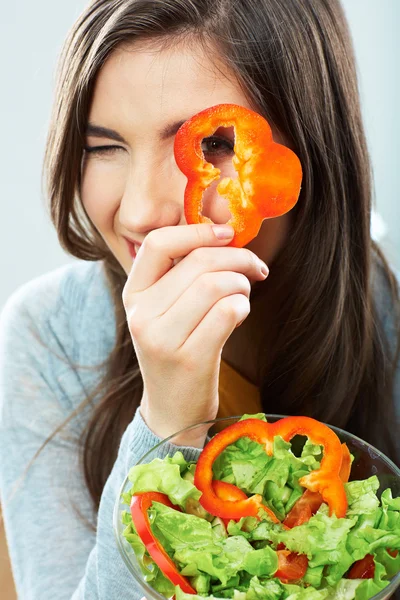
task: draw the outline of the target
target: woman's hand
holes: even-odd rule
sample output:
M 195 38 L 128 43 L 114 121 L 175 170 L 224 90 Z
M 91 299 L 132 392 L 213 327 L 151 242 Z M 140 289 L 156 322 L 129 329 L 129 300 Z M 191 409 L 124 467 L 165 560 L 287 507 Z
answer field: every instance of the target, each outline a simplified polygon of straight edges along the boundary
M 229 226 L 201 224 L 159 228 L 149 233 L 139 250 L 123 291 L 123 299 L 130 331 L 144 382 L 144 391 L 141 406 L 142 416 L 152 431 L 160 437 L 165 437 L 194 423 L 215 418 L 218 408 L 218 381 L 222 348 L 232 332 L 249 314 L 250 281 L 264 280 L 269 271 L 255 254 L 245 248 L 223 247 L 233 238 L 233 229 Z M 180 443 L 200 446 L 205 439 L 188 435 Z

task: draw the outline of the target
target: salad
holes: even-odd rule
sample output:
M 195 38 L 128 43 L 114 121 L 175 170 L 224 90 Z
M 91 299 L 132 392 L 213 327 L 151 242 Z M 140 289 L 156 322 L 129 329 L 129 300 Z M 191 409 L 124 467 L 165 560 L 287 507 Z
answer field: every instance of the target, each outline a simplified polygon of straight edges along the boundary
M 144 580 L 156 591 L 168 598 L 174 596 L 178 600 L 229 598 L 236 600 L 329 600 L 335 598 L 365 600 L 371 598 L 387 586 L 394 575 L 400 571 L 400 497 L 394 499 L 389 487 L 378 496 L 379 481 L 376 475 L 361 481 L 349 481 L 352 458 L 347 448 L 329 427 L 309 417 L 288 417 L 268 424 L 263 413 L 245 416 L 210 439 L 195 461 L 187 461 L 180 450 L 167 457 L 132 467 L 128 476 L 133 488 L 122 494 L 122 501 L 131 508 L 122 512 L 123 535 L 133 549 Z

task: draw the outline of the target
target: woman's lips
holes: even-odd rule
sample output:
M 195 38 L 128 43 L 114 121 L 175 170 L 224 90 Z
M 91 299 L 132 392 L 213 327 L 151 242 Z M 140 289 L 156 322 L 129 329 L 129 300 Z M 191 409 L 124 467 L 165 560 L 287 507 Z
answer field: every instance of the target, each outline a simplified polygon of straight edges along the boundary
M 140 243 L 129 240 L 126 237 L 125 239 L 127 243 L 129 252 L 133 260 L 135 258 L 139 249 L 141 245 Z

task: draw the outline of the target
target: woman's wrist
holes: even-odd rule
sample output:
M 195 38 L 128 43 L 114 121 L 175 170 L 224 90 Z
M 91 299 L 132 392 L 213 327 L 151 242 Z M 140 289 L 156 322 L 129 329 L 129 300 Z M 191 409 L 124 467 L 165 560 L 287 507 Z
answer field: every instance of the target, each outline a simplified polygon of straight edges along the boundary
M 197 425 L 197 423 L 187 424 L 180 424 L 175 417 L 172 422 L 168 415 L 161 415 L 158 417 L 150 407 L 146 397 L 143 396 L 139 409 L 142 418 L 146 425 L 152 432 L 155 435 L 162 439 L 164 439 L 172 435 L 171 443 L 178 446 L 188 446 L 196 448 L 203 448 L 207 436 L 209 425 L 191 427 L 191 425 Z M 178 435 L 173 435 L 182 430 L 184 430 Z

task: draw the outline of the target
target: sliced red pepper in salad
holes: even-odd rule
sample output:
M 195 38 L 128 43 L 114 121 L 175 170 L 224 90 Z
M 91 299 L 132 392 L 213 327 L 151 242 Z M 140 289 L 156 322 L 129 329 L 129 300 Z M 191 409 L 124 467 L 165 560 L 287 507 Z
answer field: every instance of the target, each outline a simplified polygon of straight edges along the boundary
M 204 191 L 216 180 L 220 177 L 221 171 L 205 160 L 201 147 L 203 139 L 209 137 L 220 127 L 234 127 L 235 139 L 233 165 L 238 174 L 237 179 L 224 178 L 218 183 L 217 192 L 228 200 L 228 205 L 231 217 L 228 223 L 236 230 L 230 246 L 243 247 L 257 235 L 264 219 L 280 216 L 291 210 L 298 200 L 302 178 L 302 170 L 300 162 L 295 153 L 287 147 L 274 141 L 269 123 L 259 114 L 249 109 L 232 104 L 221 104 L 206 109 L 197 114 L 183 124 L 176 134 L 174 148 L 175 158 L 178 166 L 188 179 L 184 196 L 184 209 L 187 223 L 192 224 L 213 221 L 202 215 L 202 199 Z
M 159 502 L 171 508 L 180 510 L 180 508 L 172 504 L 167 495 L 157 492 L 145 492 L 134 494 L 131 499 L 130 509 L 133 522 L 139 536 L 145 545 L 151 557 L 166 577 L 175 585 L 179 585 L 184 592 L 192 594 L 196 594 L 196 592 L 185 577 L 180 574 L 172 560 L 152 532 L 147 511 L 151 506 L 154 501 Z
M 213 480 L 213 488 L 218 498 L 225 501 L 232 501 L 243 500 L 247 499 L 247 495 L 239 488 L 233 484 L 217 480 Z M 230 518 L 222 519 L 226 529 L 230 521 Z
M 278 557 L 278 569 L 274 576 L 278 577 L 283 583 L 297 580 L 304 576 L 308 566 L 308 561 L 307 556 L 288 551 L 282 544 L 282 549 L 278 549 L 277 553 Z M 213 488 L 217 496 L 221 499 L 231 501 L 247 499 L 247 495 L 235 485 L 225 482 L 217 480 L 213 480 Z M 222 519 L 227 529 L 230 519 Z M 268 507 L 264 508 L 269 511 Z
M 258 516 L 260 509 L 264 509 L 261 496 L 256 494 L 246 499 L 232 501 L 219 499 L 213 488 L 213 463 L 225 448 L 242 437 L 247 437 L 265 446 L 268 455 L 273 455 L 273 438 L 278 435 L 288 442 L 297 434 L 307 436 L 313 444 L 321 445 L 324 451 L 319 470 L 314 471 L 300 479 L 299 483 L 313 492 L 319 492 L 330 509 L 330 514 L 334 514 L 339 518 L 345 516 L 347 508 L 347 500 L 343 482 L 340 477 L 340 471 L 342 463 L 342 449 L 340 441 L 336 434 L 327 426 L 309 417 L 286 417 L 273 423 L 269 423 L 256 419 L 248 419 L 239 421 L 216 434 L 205 447 L 200 456 L 195 469 L 194 484 L 202 493 L 200 502 L 204 509 L 220 518 L 237 519 L 246 516 Z M 276 522 L 276 517 L 270 517 Z
M 336 490 L 344 490 L 343 483 L 348 480 L 351 466 L 351 457 L 346 444 L 342 444 L 332 430 L 325 425 L 307 417 L 288 417 L 271 424 L 257 419 L 247 419 L 234 424 L 215 435 L 200 454 L 195 471 L 194 484 L 202 493 L 200 502 L 205 510 L 222 519 L 226 528 L 231 519 L 237 520 L 245 516 L 253 516 L 260 519 L 260 510 L 266 511 L 274 522 L 279 523 L 275 514 L 266 506 L 262 504 L 260 494 L 249 497 L 237 486 L 229 483 L 212 479 L 212 465 L 217 456 L 228 446 L 242 437 L 247 437 L 264 445 L 268 455 L 273 454 L 273 439 L 277 434 L 289 442 L 295 434 L 307 435 L 312 442 L 322 446 L 324 451 L 320 469 L 299 480 L 302 485 L 313 475 L 310 487 L 318 490 L 307 489 L 288 514 L 282 524 L 286 528 L 291 528 L 306 522 L 318 509 L 323 501 L 330 500 L 331 512 L 339 516 L 343 510 L 343 500 L 339 492 L 337 504 L 333 495 L 326 492 L 330 478 Z M 180 574 L 175 564 L 152 533 L 147 511 L 155 500 L 180 511 L 179 507 L 172 504 L 167 495 L 157 492 L 141 492 L 133 495 L 131 501 L 131 515 L 138 534 L 145 545 L 151 557 L 166 577 L 175 585 L 179 585 L 184 592 L 192 594 L 196 592 L 185 577 Z M 299 581 L 306 573 L 308 566 L 307 556 L 290 551 L 281 543 L 277 548 L 278 568 L 274 575 L 284 583 Z M 355 563 L 349 571 L 348 578 L 365 578 L 374 576 L 374 563 L 371 555 L 367 555 L 364 559 Z M 336 483 L 339 478 L 341 487 Z M 348 507 L 346 502 L 344 513 Z
M 283 524 L 289 528 L 293 528 L 306 522 L 317 512 L 323 502 L 322 495 L 318 492 L 313 492 L 307 489 L 300 498 L 296 502 L 284 519 Z M 351 456 L 347 446 L 344 442 L 342 445 L 342 462 L 339 474 L 341 479 L 345 484 L 348 480 L 350 475 L 351 463 Z

